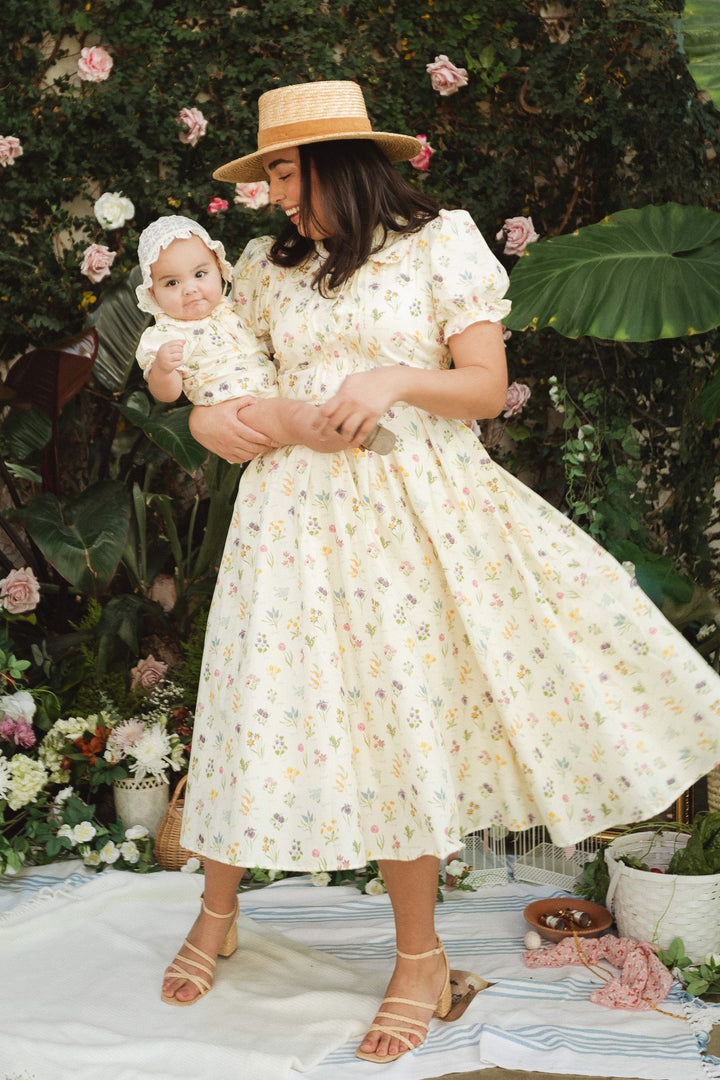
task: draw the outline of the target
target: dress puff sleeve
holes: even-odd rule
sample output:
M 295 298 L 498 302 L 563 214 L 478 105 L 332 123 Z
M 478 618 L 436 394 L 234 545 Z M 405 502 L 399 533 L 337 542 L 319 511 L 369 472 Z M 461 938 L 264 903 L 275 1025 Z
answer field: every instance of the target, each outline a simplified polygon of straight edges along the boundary
M 465 210 L 444 211 L 433 221 L 430 233 L 430 264 L 432 276 L 431 284 L 436 317 L 446 341 L 450 336 L 460 333 L 473 323 L 483 321 L 499 322 L 510 313 L 511 302 L 503 298 L 509 283 L 509 278 L 503 266 L 493 254 L 469 214 Z
M 274 241 L 273 237 L 265 236 L 249 241 L 236 263 L 233 273 L 233 299 L 235 312 L 242 320 L 244 324 L 261 342 L 270 354 L 272 352 L 270 333 L 269 292 L 271 272 L 274 268 L 268 259 L 268 253 Z
M 143 373 L 145 379 L 147 380 L 157 353 L 161 346 L 171 340 L 186 337 L 185 333 L 175 327 L 171 327 L 161 320 L 144 330 L 140 339 L 136 353 L 136 359 Z

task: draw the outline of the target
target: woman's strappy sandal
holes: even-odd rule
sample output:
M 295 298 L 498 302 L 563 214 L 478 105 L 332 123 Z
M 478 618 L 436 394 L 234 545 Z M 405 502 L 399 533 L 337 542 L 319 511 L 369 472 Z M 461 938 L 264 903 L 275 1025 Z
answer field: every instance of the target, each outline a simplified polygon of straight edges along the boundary
M 449 1014 L 452 1006 L 452 997 L 449 966 L 443 946 L 438 939 L 438 945 L 433 949 L 420 954 L 408 954 L 398 951 L 397 955 L 403 959 L 414 960 L 421 960 L 434 955 L 442 954 L 445 964 L 445 982 L 437 1003 L 430 1003 L 394 997 L 385 997 L 377 1017 L 397 1022 L 388 1026 L 373 1023 L 367 1032 L 378 1031 L 405 1044 L 406 1049 L 392 1055 L 380 1055 L 357 1050 L 356 1055 L 359 1059 L 380 1063 L 388 1063 L 396 1060 L 409 1050 L 417 1049 L 426 1038 L 429 1027 L 428 1023 L 394 1012 L 384 1011 L 384 1007 L 389 1004 L 404 1005 L 433 1010 L 433 1017 L 444 1018 Z M 414 1043 L 408 1034 L 417 1038 L 418 1042 Z
M 193 983 L 200 992 L 190 1000 L 181 1000 L 174 996 L 170 996 L 163 991 L 160 999 L 169 1005 L 182 1006 L 192 1005 L 206 995 L 212 987 L 216 960 L 195 946 L 186 938 L 181 949 L 187 949 L 201 959 L 197 960 L 178 952 L 165 973 L 165 978 L 179 978 Z M 238 942 L 237 925 L 239 905 L 236 897 L 234 910 L 226 914 L 220 914 L 209 910 L 201 896 L 201 905 L 203 913 L 217 919 L 234 919 L 221 945 L 217 955 L 221 957 L 229 957 L 236 951 Z M 198 971 L 184 969 L 180 964 L 191 965 Z

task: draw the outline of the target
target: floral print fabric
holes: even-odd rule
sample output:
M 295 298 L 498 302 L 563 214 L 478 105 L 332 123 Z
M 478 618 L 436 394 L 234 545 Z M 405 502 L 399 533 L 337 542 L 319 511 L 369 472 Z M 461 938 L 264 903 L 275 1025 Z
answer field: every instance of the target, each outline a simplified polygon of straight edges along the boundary
M 241 480 L 208 625 L 181 843 L 213 859 L 236 865 L 316 871 L 365 865 L 369 859 L 407 859 L 455 852 L 466 833 L 500 822 L 514 831 L 545 823 L 556 843 L 568 845 L 611 825 L 638 820 L 662 810 L 720 759 L 720 680 L 684 638 L 670 626 L 623 569 L 587 535 L 495 463 L 466 424 L 398 404 L 381 421 L 396 434 L 396 448 L 383 458 L 363 449 L 327 455 L 290 445 L 254 458 Z M 336 295 L 323 299 L 309 282 L 320 253 L 291 270 L 267 262 L 268 238 L 250 242 L 235 271 L 236 309 L 276 356 L 281 394 L 318 402 L 332 395 L 347 373 L 381 364 L 402 363 L 431 368 L 449 367 L 448 337 L 480 319 L 499 321 L 508 311 L 505 274 L 464 211 L 446 212 L 412 236 L 391 238 Z
M 197 320 L 177 320 L 163 313 L 158 315 L 154 324 L 143 332 L 135 356 L 146 378 L 157 353 L 162 345 L 173 340 L 184 340 L 182 372 L 184 393 L 193 404 L 210 405 L 247 394 L 266 397 L 277 395 L 275 366 L 266 351 L 238 317 L 230 303 L 223 301 L 205 318 Z

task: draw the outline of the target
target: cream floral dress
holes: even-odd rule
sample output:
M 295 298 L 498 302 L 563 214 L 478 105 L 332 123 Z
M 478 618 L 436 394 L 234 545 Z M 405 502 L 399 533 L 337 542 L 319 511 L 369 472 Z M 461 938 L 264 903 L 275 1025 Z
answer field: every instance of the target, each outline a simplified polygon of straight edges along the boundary
M 661 811 L 720 759 L 720 679 L 611 557 L 566 518 L 493 462 L 467 424 L 399 404 L 382 418 L 396 435 L 395 451 L 384 457 L 362 449 L 328 455 L 291 445 L 255 458 L 242 477 L 207 629 L 182 843 L 222 863 L 310 871 L 362 866 L 370 859 L 407 859 L 455 852 L 464 833 L 496 823 L 518 830 L 545 823 L 557 844 L 568 845 L 611 825 L 635 821 Z M 451 365 L 446 339 L 478 320 L 500 321 L 507 312 L 506 276 L 465 211 L 446 212 L 412 236 L 391 238 L 335 296 L 325 300 L 310 286 L 319 253 L 302 266 L 284 270 L 267 261 L 270 238 L 250 242 L 236 269 L 236 309 L 275 354 L 282 395 L 320 403 L 334 393 L 347 373 L 396 362 L 433 370 Z

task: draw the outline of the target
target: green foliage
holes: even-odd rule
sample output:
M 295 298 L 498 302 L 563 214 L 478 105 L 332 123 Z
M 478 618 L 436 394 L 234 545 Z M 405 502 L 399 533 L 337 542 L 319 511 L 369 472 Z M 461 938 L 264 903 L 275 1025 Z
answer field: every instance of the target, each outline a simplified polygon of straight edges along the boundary
M 703 208 L 669 204 L 622 211 L 567 235 L 530 244 L 513 272 L 509 293 L 514 307 L 505 324 L 512 329 L 551 327 L 569 337 L 588 335 L 598 338 L 637 342 L 685 336 L 713 329 L 720 323 L 720 214 Z
M 697 815 L 686 847 L 674 853 L 669 865 L 668 872 L 672 874 L 695 875 L 716 874 L 720 873 L 720 812 L 702 812 Z
M 118 869 L 146 872 L 154 866 L 152 840 L 147 836 L 128 840 L 121 821 L 106 822 L 98 817 L 95 805 L 86 803 L 75 794 L 53 798 L 43 792 L 34 802 L 15 814 L 7 821 L 3 820 L 4 803 L 0 799 L 0 875 L 6 871 L 17 872 L 26 861 L 38 865 L 55 862 L 59 859 L 83 857 L 87 865 L 95 865 L 102 870 L 108 865 L 114 865 Z M 71 835 L 79 825 L 81 840 Z
M 193 406 L 169 409 L 157 406 L 152 406 L 146 393 L 137 390 L 124 404 L 118 406 L 121 413 L 144 431 L 147 436 L 160 447 L 168 452 L 189 474 L 195 471 L 203 464 L 208 452 L 191 437 L 188 427 L 188 416 Z
M 610 876 L 605 857 L 607 844 L 603 844 L 598 849 L 593 859 L 584 864 L 580 879 L 576 884 L 573 891 L 585 899 L 591 900 L 604 905 L 610 882 Z M 617 860 L 634 869 L 647 871 L 650 867 L 641 860 L 632 855 L 622 855 Z
M 127 493 L 123 485 L 111 482 L 106 482 L 85 491 L 73 502 L 62 506 L 54 495 L 42 495 L 25 508 L 14 511 L 13 516 L 22 521 L 49 562 L 78 589 L 92 593 L 103 592 L 118 567 L 128 529 L 129 509 Z
M 716 107 L 720 107 L 720 11 L 714 0 L 690 0 L 685 6 L 682 19 L 683 46 L 689 60 L 689 70 L 699 89 L 708 93 Z
M 682 984 L 688 993 L 698 997 L 710 997 L 715 1001 L 720 993 L 720 958 L 713 956 L 708 957 L 704 962 L 698 965 L 693 963 L 685 954 L 685 947 L 681 938 L 674 938 L 667 950 L 658 950 L 658 958 Z

